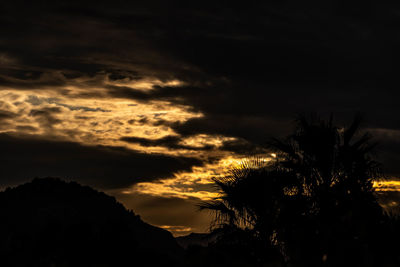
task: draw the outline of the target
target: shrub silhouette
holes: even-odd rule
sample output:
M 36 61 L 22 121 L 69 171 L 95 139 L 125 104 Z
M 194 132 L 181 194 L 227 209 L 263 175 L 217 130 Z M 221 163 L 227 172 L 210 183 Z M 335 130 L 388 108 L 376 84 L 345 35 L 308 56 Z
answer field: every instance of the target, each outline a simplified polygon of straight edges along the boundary
M 0 193 L 0 266 L 7 266 L 148 266 L 175 265 L 175 259 L 181 254 L 180 249 L 170 233 L 145 223 L 131 211 L 128 211 L 112 197 L 73 182 L 67 183 L 57 179 L 47 178 L 45 179 L 36 179 L 31 182 Z
M 213 201 L 201 204 L 201 208 L 215 211 L 216 226 L 229 225 L 229 229 L 245 232 L 260 244 L 254 251 L 261 262 L 270 261 L 279 252 L 283 264 L 295 266 L 384 266 L 389 249 L 387 243 L 391 235 L 397 233 L 398 221 L 385 215 L 374 194 L 373 181 L 383 177 L 379 163 L 373 159 L 372 154 L 374 146 L 368 133 L 360 134 L 361 118 L 357 117 L 348 128 L 340 128 L 334 125 L 332 118 L 327 121 L 314 117 L 298 116 L 295 132 L 284 140 L 274 139 L 269 146 L 276 154 L 276 159 L 267 162 L 261 158 L 247 160 L 240 166 L 231 170 L 231 174 L 226 177 L 213 179 L 221 191 L 221 196 Z M 392 234 L 386 231 L 391 224 Z

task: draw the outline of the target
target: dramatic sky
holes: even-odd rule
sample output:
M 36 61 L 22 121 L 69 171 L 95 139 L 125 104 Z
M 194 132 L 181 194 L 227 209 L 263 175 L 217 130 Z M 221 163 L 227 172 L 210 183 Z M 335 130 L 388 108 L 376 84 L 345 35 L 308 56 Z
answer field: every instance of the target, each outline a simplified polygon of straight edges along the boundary
M 196 203 L 214 197 L 216 193 L 210 179 L 220 175 L 249 155 L 271 155 L 264 147 L 269 138 L 286 136 L 290 131 L 296 114 L 300 112 L 318 112 L 322 117 L 333 113 L 339 124 L 347 125 L 357 112 L 364 114 L 365 120 L 363 127 L 374 135 L 379 144 L 376 151 L 389 178 L 400 177 L 400 112 L 399 97 L 400 75 L 400 5 L 387 5 L 380 1 L 247 1 L 237 4 L 230 1 L 115 1 L 19 1 L 0 1 L 0 188 L 17 185 L 37 177 L 53 176 L 80 182 L 113 195 L 128 208 L 141 215 L 145 221 L 172 231 L 177 235 L 208 230 L 209 214 L 197 212 Z

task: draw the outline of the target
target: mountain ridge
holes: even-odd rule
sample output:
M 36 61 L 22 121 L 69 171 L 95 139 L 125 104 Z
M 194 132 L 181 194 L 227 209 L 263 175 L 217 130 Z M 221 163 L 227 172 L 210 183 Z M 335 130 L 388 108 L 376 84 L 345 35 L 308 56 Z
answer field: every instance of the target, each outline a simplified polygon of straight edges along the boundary
M 154 266 L 167 263 L 172 266 L 178 263 L 182 250 L 170 232 L 143 222 L 133 211 L 129 211 L 113 197 L 86 186 L 82 186 L 75 182 L 66 182 L 56 178 L 48 177 L 46 178 L 36 178 L 31 182 L 12 188 L 8 188 L 0 193 L 0 261 L 6 266 L 126 266 L 127 261 L 140 262 L 149 266 Z

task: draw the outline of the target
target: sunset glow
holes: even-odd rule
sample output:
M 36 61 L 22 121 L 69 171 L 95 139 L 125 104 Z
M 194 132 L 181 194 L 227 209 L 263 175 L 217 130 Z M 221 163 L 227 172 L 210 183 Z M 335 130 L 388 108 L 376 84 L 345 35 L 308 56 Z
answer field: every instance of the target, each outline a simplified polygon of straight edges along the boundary
M 356 137 L 368 132 L 364 139 L 376 144 L 376 160 L 382 164 L 384 180 L 374 182 L 375 193 L 385 200 L 381 205 L 395 207 L 400 203 L 400 138 L 398 93 L 397 48 L 400 32 L 395 29 L 400 10 L 385 7 L 365 13 L 359 4 L 342 13 L 323 2 L 311 6 L 271 2 L 234 4 L 228 1 L 212 4 L 194 1 L 176 4 L 169 1 L 117 1 L 82 3 L 71 1 L 1 1 L 0 6 L 0 22 L 3 30 L 0 41 L 0 189 L 18 186 L 38 177 L 55 177 L 89 186 L 113 196 L 148 222 L 179 235 L 209 231 L 211 214 L 198 211 L 198 203 L 218 198 L 220 194 L 213 180 L 230 174 L 231 168 L 238 168 L 248 159 L 257 158 L 264 163 L 279 160 L 281 151 L 271 149 L 271 140 L 284 140 L 294 131 L 301 114 L 318 115 L 323 119 L 331 117 L 342 135 L 357 114 L 363 114 Z M 349 15 L 351 9 L 356 11 L 354 16 Z

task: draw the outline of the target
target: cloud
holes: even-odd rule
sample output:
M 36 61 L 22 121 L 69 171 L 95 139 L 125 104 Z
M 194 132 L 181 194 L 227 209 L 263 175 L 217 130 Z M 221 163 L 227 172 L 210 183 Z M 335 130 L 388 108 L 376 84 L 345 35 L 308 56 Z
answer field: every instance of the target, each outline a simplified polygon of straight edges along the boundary
M 0 110 L 0 121 L 13 119 L 14 118 L 18 115 L 14 113 L 6 110 Z
M 369 129 L 369 131 L 374 138 L 374 140 L 377 144 L 376 149 L 377 159 L 383 163 L 384 170 L 386 175 L 390 177 L 392 176 L 396 177 L 400 177 L 399 155 L 400 151 L 400 130 L 385 129 L 379 128 Z
M 77 98 L 56 94 L 52 92 L 40 91 L 0 90 L 0 108 L 2 121 L 1 131 L 15 131 L 19 133 L 30 133 L 32 129 L 38 129 L 37 134 L 56 136 L 60 139 L 95 145 L 99 144 L 103 145 L 126 146 L 138 150 L 139 145 L 120 141 L 120 138 L 129 134 L 134 137 L 157 139 L 174 133 L 168 124 L 186 120 L 193 117 L 202 116 L 189 111 L 188 107 L 173 105 L 169 102 L 153 101 L 146 103 L 138 103 L 132 100 L 111 98 L 97 98 L 93 99 Z M 148 149 L 147 152 L 161 152 Z M 159 124 L 162 120 L 163 125 Z
M 152 93 L 144 92 L 122 83 L 112 83 L 105 88 L 107 93 L 93 95 L 106 97 L 111 95 L 147 101 L 161 99 L 185 103 L 215 119 L 229 113 L 233 116 L 237 114 L 248 115 L 256 113 L 289 121 L 294 112 L 312 110 L 350 114 L 359 110 L 367 110 L 372 122 L 387 127 L 391 120 L 379 120 L 389 114 L 391 110 L 397 110 L 393 96 L 397 93 L 390 85 L 398 83 L 394 63 L 399 55 L 392 48 L 392 41 L 399 34 L 382 24 L 368 22 L 373 18 L 377 21 L 385 21 L 396 18 L 398 7 L 386 8 L 375 2 L 378 12 L 370 18 L 352 10 L 350 14 L 341 14 L 336 7 L 328 7 L 321 3 L 312 3 L 313 9 L 307 8 L 310 3 L 288 8 L 291 4 L 267 3 L 249 4 L 243 6 L 212 4 L 165 5 L 161 0 L 148 3 L 97 4 L 89 7 L 61 1 L 41 8 L 31 3 L 23 9 L 31 12 L 22 12 L 17 4 L 4 4 L 3 26 L 7 29 L 2 47 L 8 58 L 18 58 L 19 69 L 10 64 L 5 80 L 7 86 L 36 88 L 64 86 L 76 82 L 79 77 L 90 78 L 86 81 L 80 80 L 80 86 L 104 86 L 104 79 L 94 77 L 100 73 L 108 73 L 111 81 L 146 79 L 150 76 L 162 81 L 177 79 L 189 85 L 184 88 L 175 88 L 162 84 Z M 81 96 L 89 96 L 91 92 L 82 92 Z M 19 42 L 22 36 L 27 41 L 23 43 Z M 315 25 L 327 25 L 326 29 Z
M 118 98 L 136 101 L 130 105 L 144 104 L 154 105 L 154 101 L 163 101 L 172 105 L 183 105 L 204 116 L 181 121 L 166 120 L 149 116 L 129 119 L 129 125 L 136 126 L 140 124 L 159 129 L 171 128 L 164 135 L 179 135 L 183 138 L 204 134 L 236 137 L 242 144 L 227 142 L 223 149 L 241 153 L 248 149 L 257 151 L 272 136 L 283 136 L 290 132 L 292 119 L 297 112 L 317 111 L 323 114 L 334 112 L 339 121 L 344 121 L 358 111 L 364 112 L 371 128 L 400 129 L 393 115 L 399 113 L 398 96 L 397 62 L 400 54 L 394 49 L 398 34 L 382 22 L 396 20 L 399 6 L 386 6 L 374 1 L 371 6 L 364 3 L 357 8 L 349 6 L 344 14 L 338 6 L 311 1 L 300 5 L 290 1 L 286 4 L 268 2 L 226 6 L 220 3 L 205 4 L 187 3 L 185 5 L 160 1 L 133 3 L 82 5 L 63 1 L 42 6 L 17 2 L 3 4 L 1 22 L 5 29 L 1 49 L 2 70 L 1 87 L 28 90 L 47 90 L 50 99 L 62 95 L 78 100 Z M 180 140 L 151 136 L 153 141 L 147 140 L 147 132 L 131 136 L 137 129 L 125 129 L 119 125 L 121 133 L 116 139 L 130 135 L 130 144 L 157 145 L 179 149 L 184 148 Z M 76 111 L 103 111 L 108 109 L 52 100 L 54 104 Z M 42 114 L 37 120 L 40 125 L 49 127 L 65 117 L 54 114 L 46 116 Z
M 48 108 L 36 109 L 32 109 L 29 114 L 29 116 L 33 117 L 39 124 L 43 129 L 47 130 L 51 130 L 57 124 L 61 123 L 62 121 L 56 117 L 57 114 L 61 114 L 62 112 L 61 108 L 55 107 L 46 107 Z
M 85 5 L 62 1 L 43 6 L 16 1 L 12 3 L 3 3 L 1 22 L 4 27 L 3 39 L 0 45 L 2 67 L 1 84 L 3 89 L 44 90 L 53 96 L 67 96 L 76 100 L 117 98 L 134 100 L 138 103 L 152 104 L 156 101 L 163 101 L 173 105 L 183 105 L 204 116 L 179 122 L 154 118 L 130 119 L 130 126 L 141 121 L 148 126 L 172 128 L 166 135 L 178 134 L 185 138 L 201 134 L 235 137 L 248 145 L 239 149 L 238 144 L 227 143 L 225 148 L 240 153 L 253 146 L 261 146 L 272 136 L 282 136 L 291 131 L 291 120 L 297 112 L 317 111 L 323 114 L 334 112 L 341 122 L 358 111 L 364 111 L 369 122 L 368 127 L 398 130 L 398 124 L 392 115 L 399 113 L 398 96 L 398 68 L 396 64 L 400 56 L 395 47 L 399 33 L 384 25 L 388 21 L 396 21 L 400 7 L 396 5 L 388 7 L 374 0 L 371 5 L 363 3 L 356 8 L 351 4 L 344 13 L 339 5 L 329 5 L 312 1 L 300 5 L 292 1 L 285 3 L 248 3 L 244 5 L 226 5 L 219 3 L 186 3 L 185 5 L 160 1 L 137 3 L 118 2 L 119 4 L 100 3 Z M 145 145 L 159 145 L 180 148 L 178 140 L 168 140 L 158 136 L 158 141 L 146 141 L 147 136 L 142 134 L 129 141 Z M 104 111 L 109 109 L 68 103 L 53 102 L 73 111 Z M 37 123 L 48 127 L 58 122 L 55 113 L 46 117 L 43 113 Z M 130 130 L 118 137 L 126 136 Z
M 18 137 L 0 133 L 0 160 L 2 167 L 0 171 L 0 186 L 15 185 L 36 177 L 54 176 L 76 180 L 81 183 L 105 189 L 126 187 L 136 183 L 146 181 L 153 181 L 164 178 L 171 177 L 176 171 L 189 171 L 192 167 L 202 165 L 199 160 L 187 157 L 176 157 L 157 154 L 148 154 L 119 147 L 95 146 L 87 146 L 73 142 L 45 140 L 42 136 L 28 136 Z
M 193 146 L 180 144 L 181 140 L 183 139 L 179 136 L 165 136 L 165 137 L 157 139 L 151 139 L 136 137 L 122 137 L 121 140 L 127 142 L 140 144 L 140 145 L 145 147 L 158 146 L 166 147 L 170 149 L 178 149 L 197 150 L 201 150 L 205 151 L 210 150 L 214 148 L 215 147 L 211 145 L 199 146 Z
M 197 118 L 192 118 L 185 122 L 174 124 L 172 127 L 176 132 L 184 136 L 191 136 L 199 133 L 212 134 L 221 134 L 221 135 L 238 137 L 259 145 L 265 145 L 271 137 L 281 135 L 293 126 L 285 120 L 281 121 L 270 117 L 259 115 L 232 115 L 228 114 L 220 115 L 208 114 L 208 116 Z
M 26 98 L 26 102 L 30 103 L 35 106 L 37 106 L 43 104 L 54 104 L 58 106 L 65 107 L 72 111 L 79 110 L 95 112 L 112 112 L 109 110 L 105 110 L 101 108 L 98 107 L 94 108 L 83 106 L 77 106 L 60 103 L 58 99 L 50 98 L 40 98 L 34 95 L 29 95 L 27 99 Z

